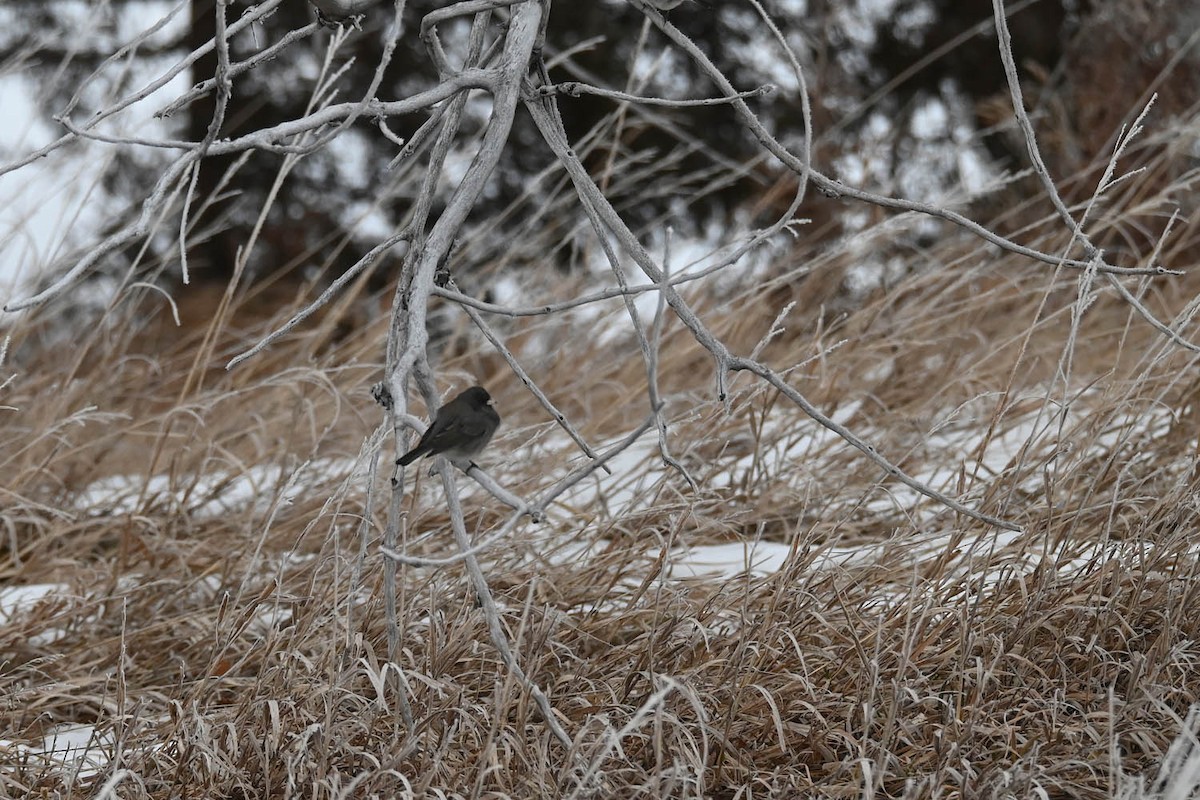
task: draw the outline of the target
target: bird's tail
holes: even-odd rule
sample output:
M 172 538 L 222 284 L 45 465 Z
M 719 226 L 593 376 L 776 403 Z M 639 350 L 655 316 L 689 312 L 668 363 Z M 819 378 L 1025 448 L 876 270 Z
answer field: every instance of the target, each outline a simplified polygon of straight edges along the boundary
M 401 466 L 406 466 L 426 454 L 426 449 L 418 447 L 411 450 L 399 458 L 396 463 Z

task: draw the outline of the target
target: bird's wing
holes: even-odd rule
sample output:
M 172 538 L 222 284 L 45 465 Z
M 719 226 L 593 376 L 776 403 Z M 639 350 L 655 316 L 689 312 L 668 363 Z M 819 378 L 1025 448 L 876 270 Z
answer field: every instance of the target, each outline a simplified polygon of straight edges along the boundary
M 489 420 L 485 417 L 475 416 L 470 419 L 464 420 L 460 420 L 459 428 L 464 438 L 469 438 L 473 439 L 488 433 L 490 425 Z
M 481 434 L 486 430 L 486 426 L 478 421 L 457 416 L 431 428 L 427 436 L 427 441 L 422 441 L 435 452 L 455 447 Z
M 445 427 L 444 421 L 435 417 L 422 435 L 414 450 L 420 450 L 427 449 L 432 446 Z

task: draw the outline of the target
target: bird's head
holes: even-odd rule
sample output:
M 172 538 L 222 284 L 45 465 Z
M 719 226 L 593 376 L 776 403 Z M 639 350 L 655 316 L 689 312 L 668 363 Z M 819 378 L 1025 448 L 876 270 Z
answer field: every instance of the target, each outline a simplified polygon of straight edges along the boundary
M 464 391 L 463 396 L 470 402 L 472 406 L 480 408 L 490 406 L 494 406 L 494 401 L 486 389 L 480 386 L 474 386 Z

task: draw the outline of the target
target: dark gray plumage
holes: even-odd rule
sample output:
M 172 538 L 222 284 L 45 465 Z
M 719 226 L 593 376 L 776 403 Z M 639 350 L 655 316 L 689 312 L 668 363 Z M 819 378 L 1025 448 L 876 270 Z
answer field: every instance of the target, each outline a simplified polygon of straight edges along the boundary
M 493 401 L 488 392 L 481 386 L 474 386 L 464 391 L 438 409 L 432 422 L 415 447 L 396 460 L 398 465 L 407 466 L 419 458 L 429 455 L 443 455 L 454 464 L 465 471 L 473 465 L 472 459 L 489 443 L 500 423 L 500 417 L 493 407 Z
M 352 18 L 364 12 L 371 6 L 375 4 L 378 0 L 309 0 L 316 6 L 319 17 L 323 24 L 334 25 Z

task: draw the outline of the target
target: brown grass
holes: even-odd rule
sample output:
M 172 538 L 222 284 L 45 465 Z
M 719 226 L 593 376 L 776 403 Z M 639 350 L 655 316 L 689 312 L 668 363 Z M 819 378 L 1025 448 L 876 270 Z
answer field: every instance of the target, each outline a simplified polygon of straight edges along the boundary
M 1026 528 L 1007 537 L 913 499 L 749 376 L 736 377 L 729 413 L 712 399 L 711 361 L 674 322 L 666 326 L 660 382 L 669 399 L 673 450 L 702 483 L 699 493 L 648 455 L 482 555 L 485 569 L 522 665 L 546 692 L 575 745 L 567 752 L 548 732 L 526 690 L 503 668 L 460 568 L 402 570 L 397 601 L 403 652 L 388 666 L 377 500 L 364 553 L 360 536 L 370 436 L 383 419 L 368 390 L 378 377 L 386 322 L 361 283 L 338 309 L 231 373 L 220 366 L 305 301 L 305 292 L 247 290 L 212 328 L 214 300 L 183 293 L 197 326 L 162 326 L 162 299 L 136 290 L 71 334 L 49 314 L 14 321 L 0 410 L 0 572 L 7 587 L 50 582 L 64 587 L 16 613 L 0 632 L 4 796 L 91 796 L 109 782 L 121 797 L 1025 797 L 1112 797 L 1137 772 L 1151 777 L 1200 693 L 1196 359 L 1151 329 L 1101 281 L 1073 332 L 1080 275 L 1028 263 L 948 229 L 935 245 L 908 254 L 909 276 L 862 296 L 848 296 L 842 276 L 858 256 L 852 242 L 800 241 L 770 275 L 719 292 L 693 285 L 688 295 L 735 352 L 750 352 L 788 301 L 797 303 L 762 354 L 820 407 L 837 413 L 903 468 Z M 598 338 L 590 317 L 497 321 L 529 371 L 594 444 L 616 439 L 645 416 L 645 372 L 632 337 Z M 577 456 L 451 308 L 438 369 L 448 388 L 479 379 L 498 397 L 505 424 L 484 465 L 515 492 L 536 495 Z M 1188 186 L 1186 177 L 1112 202 L 1094 228 L 1097 242 L 1121 241 L 1132 263 L 1148 258 L 1163 208 Z M 790 545 L 783 569 L 710 579 L 673 579 L 670 566 L 690 546 L 745 541 Z M 439 557 L 452 551 L 444 502 L 422 469 L 408 487 L 407 550 Z M 36 752 L 44 736 L 67 722 L 96 726 L 107 764 L 78 777 Z M 1169 322 L 1200 289 L 1190 276 L 1126 283 Z M 1022 208 L 1028 243 L 1054 252 L 1065 243 L 1039 205 Z M 503 523 L 502 507 L 471 489 L 463 500 L 477 537 Z M 1195 224 L 1185 219 L 1167 243 L 1162 260 L 1176 268 L 1194 267 Z M 127 475 L 117 495 L 84 490 Z M 248 474 L 257 481 L 253 498 L 231 498 Z M 635 503 L 619 487 L 649 475 Z M 400 692 L 414 711 L 414 729 L 401 722 Z M 1179 330 L 1200 339 L 1189 315 Z

